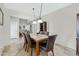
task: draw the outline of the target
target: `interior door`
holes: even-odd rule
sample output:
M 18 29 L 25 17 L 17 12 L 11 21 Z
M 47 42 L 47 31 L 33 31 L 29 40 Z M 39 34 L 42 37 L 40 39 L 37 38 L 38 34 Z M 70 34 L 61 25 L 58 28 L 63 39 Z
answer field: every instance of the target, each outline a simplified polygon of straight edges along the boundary
M 77 23 L 76 28 L 77 28 L 76 32 L 77 32 L 76 44 L 76 54 L 79 55 L 79 14 L 77 14 Z

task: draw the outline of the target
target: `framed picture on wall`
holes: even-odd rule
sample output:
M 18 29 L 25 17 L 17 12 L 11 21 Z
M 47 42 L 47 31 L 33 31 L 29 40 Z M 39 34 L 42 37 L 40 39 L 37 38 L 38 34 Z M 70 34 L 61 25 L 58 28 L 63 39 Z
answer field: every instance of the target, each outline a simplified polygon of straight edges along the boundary
M 0 7 L 0 25 L 3 25 L 3 21 L 4 15 L 2 9 Z

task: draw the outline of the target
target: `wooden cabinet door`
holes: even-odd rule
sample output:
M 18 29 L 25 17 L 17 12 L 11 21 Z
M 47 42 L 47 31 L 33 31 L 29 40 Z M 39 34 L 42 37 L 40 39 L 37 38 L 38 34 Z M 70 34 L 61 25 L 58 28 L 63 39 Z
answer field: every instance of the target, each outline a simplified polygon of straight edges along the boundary
M 44 22 L 43 25 L 44 25 L 43 29 L 46 33 L 47 31 L 47 22 Z
M 43 23 L 40 23 L 40 31 L 47 31 L 47 22 L 44 21 Z
M 43 23 L 40 23 L 40 31 L 43 31 Z

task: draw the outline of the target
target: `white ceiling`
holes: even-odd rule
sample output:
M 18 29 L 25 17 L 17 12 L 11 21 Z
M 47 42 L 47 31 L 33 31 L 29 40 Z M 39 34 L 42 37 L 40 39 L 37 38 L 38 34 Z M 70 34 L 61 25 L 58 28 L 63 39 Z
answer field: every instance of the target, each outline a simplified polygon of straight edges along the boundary
M 21 17 L 25 17 L 31 19 L 33 18 L 33 15 L 32 8 L 35 8 L 35 13 L 37 17 L 39 15 L 40 7 L 41 4 L 39 3 L 6 3 L 4 4 L 6 8 L 14 10 L 18 12 L 20 12 L 26 15 Z M 42 12 L 42 16 L 46 15 L 57 10 L 66 6 L 71 5 L 68 3 L 43 3 Z

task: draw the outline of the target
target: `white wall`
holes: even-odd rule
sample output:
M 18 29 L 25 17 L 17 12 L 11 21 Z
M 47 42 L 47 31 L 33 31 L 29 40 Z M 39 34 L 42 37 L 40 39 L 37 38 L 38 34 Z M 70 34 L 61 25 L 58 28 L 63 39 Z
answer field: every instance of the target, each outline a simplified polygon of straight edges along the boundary
M 10 31 L 9 24 L 10 24 L 9 17 L 9 13 L 8 15 L 6 11 L 8 10 L 5 9 L 3 4 L 0 4 L 0 8 L 2 8 L 4 15 L 4 25 L 2 27 L 0 24 L 0 46 L 5 44 L 9 42 L 10 37 L 9 36 Z
M 10 20 L 11 22 L 10 16 L 15 15 L 19 15 L 19 13 L 15 11 L 8 9 L 5 8 L 4 4 L 0 3 L 0 8 L 2 8 L 4 15 L 4 25 L 2 27 L 0 24 L 0 47 L 4 45 L 9 44 L 10 40 L 11 40 L 10 37 Z
M 77 15 L 75 14 L 79 13 L 79 4 L 73 4 L 69 6 L 68 6 L 54 12 L 52 12 L 52 13 L 45 16 L 44 16 L 42 20 L 44 20 L 48 22 L 49 26 L 49 30 L 50 34 L 57 34 L 58 36 L 56 42 L 57 43 L 58 43 L 64 46 L 74 49 L 76 49 L 76 21 Z

